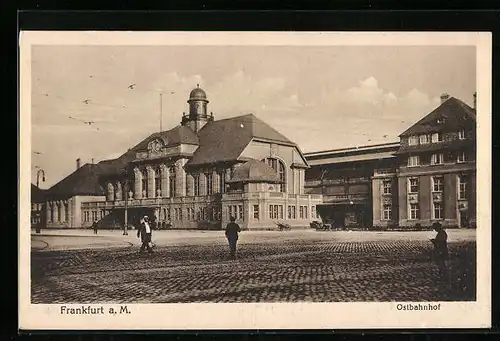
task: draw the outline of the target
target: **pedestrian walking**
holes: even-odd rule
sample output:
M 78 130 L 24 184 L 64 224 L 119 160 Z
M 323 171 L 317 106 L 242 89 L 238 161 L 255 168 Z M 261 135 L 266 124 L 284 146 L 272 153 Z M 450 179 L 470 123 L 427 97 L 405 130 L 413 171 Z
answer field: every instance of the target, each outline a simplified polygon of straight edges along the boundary
M 151 243 L 152 231 L 151 224 L 147 215 L 145 215 L 142 220 L 141 223 L 137 232 L 137 238 L 141 237 L 142 244 L 140 250 L 141 253 L 145 251 L 146 248 L 150 254 L 151 253 L 154 252 L 153 251 L 151 247 Z
M 436 237 L 430 240 L 434 246 L 434 258 L 439 270 L 439 274 L 441 279 L 442 280 L 446 279 L 448 273 L 447 269 L 446 262 L 448 258 L 447 235 L 442 226 L 439 222 L 434 222 L 432 226 L 435 232 L 437 232 Z
M 98 228 L 98 224 L 97 220 L 94 220 L 93 224 L 92 225 L 93 230 L 94 234 L 97 234 Z
M 236 250 L 238 238 L 238 233 L 242 231 L 241 230 L 239 225 L 235 223 L 235 219 L 232 215 L 230 218 L 230 223 L 228 223 L 225 230 L 225 234 L 228 241 L 229 242 L 230 254 L 231 259 L 235 259 L 236 257 Z

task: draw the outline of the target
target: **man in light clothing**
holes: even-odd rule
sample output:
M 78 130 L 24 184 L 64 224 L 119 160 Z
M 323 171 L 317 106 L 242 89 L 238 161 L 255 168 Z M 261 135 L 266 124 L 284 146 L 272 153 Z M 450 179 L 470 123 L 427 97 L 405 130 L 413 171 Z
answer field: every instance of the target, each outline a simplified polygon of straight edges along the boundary
M 153 252 L 151 245 L 152 230 L 150 222 L 148 217 L 147 215 L 143 217 L 143 222 L 141 223 L 137 233 L 137 237 L 141 237 L 142 245 L 140 249 L 140 253 L 144 252 L 147 247 L 148 252 L 151 253 Z

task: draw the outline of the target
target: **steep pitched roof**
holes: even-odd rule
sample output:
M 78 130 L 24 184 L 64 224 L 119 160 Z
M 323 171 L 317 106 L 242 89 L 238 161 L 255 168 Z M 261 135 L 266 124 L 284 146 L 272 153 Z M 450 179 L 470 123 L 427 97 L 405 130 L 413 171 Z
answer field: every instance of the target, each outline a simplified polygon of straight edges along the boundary
M 404 132 L 399 136 L 407 136 L 421 134 L 456 130 L 462 128 L 466 125 L 476 121 L 476 115 L 475 110 L 460 100 L 454 97 L 451 97 Z M 437 119 L 444 120 L 442 123 L 437 123 Z
M 46 190 L 41 189 L 36 186 L 37 185 L 31 184 L 31 202 L 36 203 L 44 202 L 45 200 Z
M 132 149 L 135 151 L 139 151 L 147 149 L 148 143 L 155 138 L 159 138 L 163 140 L 168 145 L 189 144 L 198 145 L 199 142 L 197 134 L 188 127 L 179 125 L 167 131 L 153 133 L 148 137 L 142 141 Z
M 235 168 L 233 176 L 227 183 L 238 183 L 259 182 L 276 183 L 280 182 L 279 177 L 276 171 L 268 165 L 263 162 L 256 160 L 251 160 L 240 165 Z
M 124 170 L 129 163 L 135 159 L 136 155 L 136 150 L 131 149 L 119 157 L 115 159 L 107 160 L 100 161 L 97 165 L 98 165 L 98 171 L 100 176 L 114 176 L 123 175 Z
M 47 196 L 54 198 L 62 197 L 66 198 L 78 195 L 104 195 L 104 192 L 99 182 L 99 166 L 96 164 L 85 164 L 79 168 L 62 180 L 47 190 Z
M 283 143 L 296 146 L 295 144 L 264 122 L 252 114 L 248 114 L 208 123 L 198 132 L 199 140 L 199 146 L 191 159 L 187 164 L 189 166 L 228 161 L 235 161 L 249 143 L 254 138 L 272 142 Z

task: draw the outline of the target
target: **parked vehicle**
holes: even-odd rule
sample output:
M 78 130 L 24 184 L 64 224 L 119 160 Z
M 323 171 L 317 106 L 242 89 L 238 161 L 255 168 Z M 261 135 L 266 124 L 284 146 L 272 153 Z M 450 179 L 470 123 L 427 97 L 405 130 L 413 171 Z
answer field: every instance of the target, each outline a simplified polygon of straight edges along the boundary
M 278 230 L 281 231 L 286 231 L 291 230 L 291 226 L 288 224 L 284 224 L 279 222 L 275 222 L 275 223 L 278 227 Z
M 310 223 L 310 227 L 315 229 L 319 231 L 321 231 L 328 230 L 326 231 L 332 230 L 332 228 L 331 224 L 326 224 L 318 221 L 314 221 Z

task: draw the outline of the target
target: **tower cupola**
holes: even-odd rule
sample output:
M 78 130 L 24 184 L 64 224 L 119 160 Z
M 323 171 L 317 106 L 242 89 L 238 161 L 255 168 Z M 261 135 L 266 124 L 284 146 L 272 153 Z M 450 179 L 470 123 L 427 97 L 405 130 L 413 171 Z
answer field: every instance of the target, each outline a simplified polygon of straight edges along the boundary
M 209 102 L 207 99 L 207 96 L 204 90 L 199 87 L 197 83 L 197 87 L 192 90 L 190 94 L 189 98 L 187 102 L 189 105 L 189 114 L 183 115 L 181 123 L 183 125 L 189 126 L 194 132 L 198 132 L 206 123 L 213 120 L 213 114 L 208 115 L 207 106 Z

